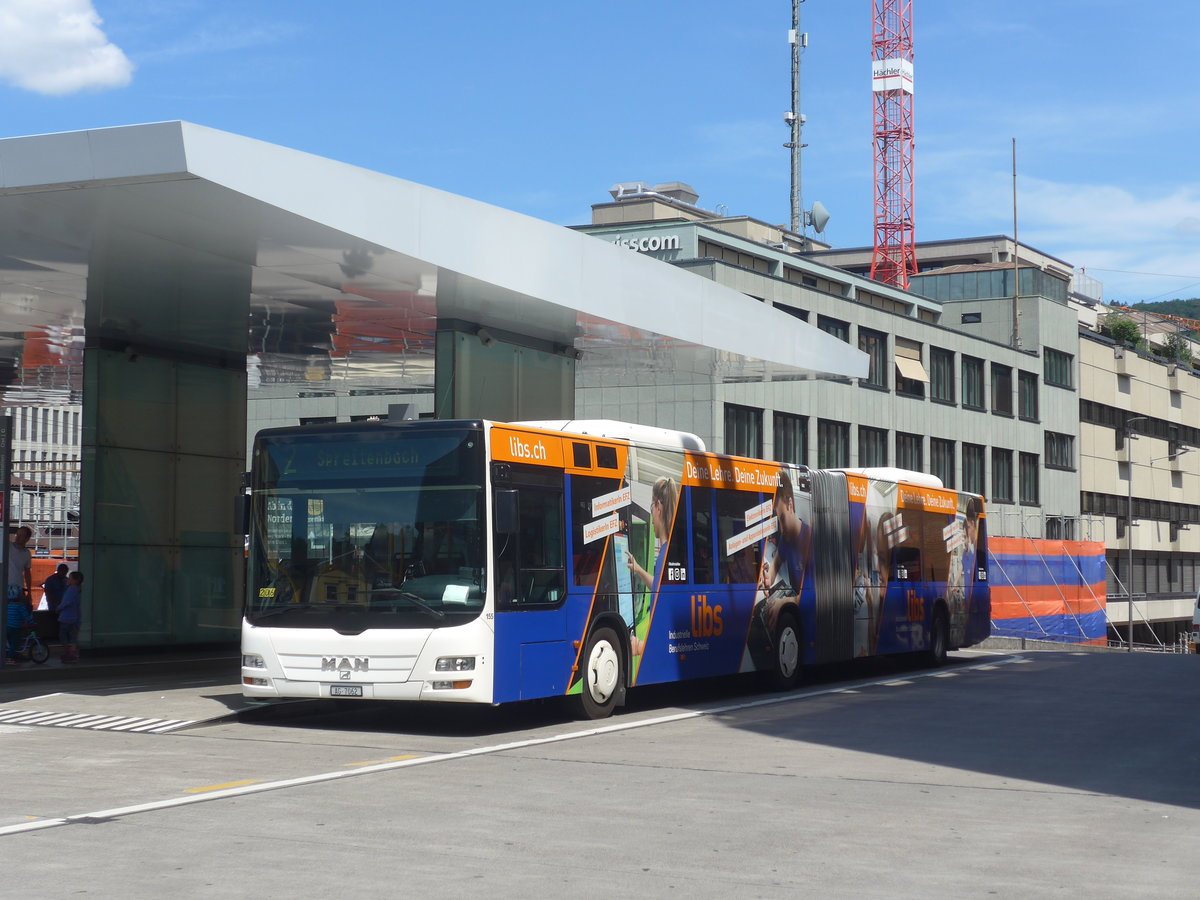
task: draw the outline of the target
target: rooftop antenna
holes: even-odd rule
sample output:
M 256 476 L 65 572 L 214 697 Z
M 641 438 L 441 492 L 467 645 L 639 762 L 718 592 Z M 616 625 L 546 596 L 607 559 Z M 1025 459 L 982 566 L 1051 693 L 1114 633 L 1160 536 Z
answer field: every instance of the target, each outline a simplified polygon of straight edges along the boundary
M 794 233 L 803 234 L 806 225 L 803 207 L 801 176 L 801 150 L 806 146 L 802 141 L 802 133 L 805 117 L 800 111 L 801 66 L 800 59 L 802 50 L 807 47 L 808 35 L 800 31 L 800 6 L 805 0 L 792 0 L 792 18 L 788 38 L 791 49 L 791 107 L 784 117 L 785 122 L 790 128 L 790 141 L 783 146 L 790 150 L 791 166 L 790 211 L 790 230 Z

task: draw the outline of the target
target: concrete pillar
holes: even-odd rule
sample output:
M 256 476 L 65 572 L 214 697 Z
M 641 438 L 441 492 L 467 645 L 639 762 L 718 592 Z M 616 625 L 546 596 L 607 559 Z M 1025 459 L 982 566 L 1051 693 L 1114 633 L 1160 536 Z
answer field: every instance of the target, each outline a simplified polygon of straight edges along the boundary
M 227 252 L 215 253 L 192 248 L 213 245 L 197 239 L 191 246 L 141 235 L 135 240 L 117 223 L 98 238 L 89 262 L 85 329 L 80 566 L 85 575 L 83 645 L 96 647 L 226 642 L 237 641 L 243 590 L 243 541 L 232 512 L 245 463 L 246 355 L 251 266 Z

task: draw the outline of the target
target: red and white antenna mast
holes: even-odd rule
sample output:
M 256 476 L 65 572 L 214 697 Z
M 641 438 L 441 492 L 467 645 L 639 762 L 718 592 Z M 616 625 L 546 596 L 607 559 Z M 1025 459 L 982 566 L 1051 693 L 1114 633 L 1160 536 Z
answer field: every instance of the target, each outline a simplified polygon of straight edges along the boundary
M 906 289 L 910 276 L 916 274 L 914 214 L 914 153 L 912 0 L 873 0 L 872 58 L 874 175 L 874 247 L 870 278 Z

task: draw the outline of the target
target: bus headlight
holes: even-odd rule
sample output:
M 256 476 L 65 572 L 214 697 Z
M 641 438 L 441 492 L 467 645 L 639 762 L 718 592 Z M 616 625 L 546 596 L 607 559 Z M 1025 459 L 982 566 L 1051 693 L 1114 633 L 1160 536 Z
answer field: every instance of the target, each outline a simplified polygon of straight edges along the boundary
M 475 669 L 475 657 L 444 657 L 436 659 L 435 671 L 470 671 Z
M 254 654 L 244 654 L 242 657 L 242 667 L 249 668 L 266 668 L 265 662 L 262 656 Z

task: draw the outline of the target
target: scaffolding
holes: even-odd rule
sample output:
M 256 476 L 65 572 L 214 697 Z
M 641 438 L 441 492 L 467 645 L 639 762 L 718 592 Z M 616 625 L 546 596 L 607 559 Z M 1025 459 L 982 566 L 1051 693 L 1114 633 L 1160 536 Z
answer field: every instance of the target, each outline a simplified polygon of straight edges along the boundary
M 78 526 L 80 499 L 80 472 L 78 460 L 40 461 L 14 465 L 10 477 L 9 531 L 25 525 L 33 530 L 30 546 L 36 557 L 78 558 Z

